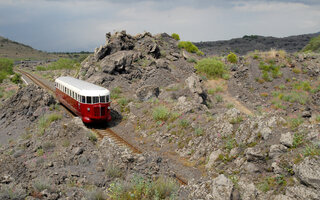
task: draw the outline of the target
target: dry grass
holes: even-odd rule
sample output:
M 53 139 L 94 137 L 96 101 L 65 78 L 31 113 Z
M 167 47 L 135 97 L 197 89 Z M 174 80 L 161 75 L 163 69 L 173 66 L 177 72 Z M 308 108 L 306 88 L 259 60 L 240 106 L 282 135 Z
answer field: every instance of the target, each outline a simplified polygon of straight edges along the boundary
M 287 54 L 286 51 L 282 50 L 271 49 L 270 51 L 265 52 L 261 52 L 261 56 L 266 59 L 273 59 L 277 58 L 277 57 L 282 59 L 286 58 Z

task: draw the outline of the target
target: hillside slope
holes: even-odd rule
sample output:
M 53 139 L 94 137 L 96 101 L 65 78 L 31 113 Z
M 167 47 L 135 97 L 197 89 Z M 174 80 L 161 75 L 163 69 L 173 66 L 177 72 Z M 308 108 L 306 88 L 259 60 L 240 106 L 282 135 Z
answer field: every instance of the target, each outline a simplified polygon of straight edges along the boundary
M 281 49 L 291 53 L 299 51 L 303 49 L 307 45 L 311 38 L 318 36 L 320 32 L 316 33 L 285 37 L 284 38 L 268 37 L 253 35 L 249 36 L 245 36 L 241 38 L 237 38 L 229 40 L 217 41 L 211 41 L 195 43 L 196 46 L 202 51 L 208 55 L 223 55 L 227 54 L 231 51 L 241 55 L 243 55 L 251 51 L 259 50 L 260 51 L 268 51 L 273 48 L 274 49 Z
M 68 74 L 110 89 L 112 121 L 105 125 L 145 153 L 136 155 L 117 145 L 109 138 L 97 139 L 89 129 L 83 125 L 80 119 L 72 119 L 56 103 L 53 98 L 40 88 L 29 85 L 20 89 L 18 93 L 6 101 L 0 111 L 0 141 L 3 141 L 0 151 L 0 159 L 5 165 L 0 171 L 0 199 L 5 199 L 13 193 L 17 198 L 70 199 L 153 199 L 253 199 L 261 200 L 270 199 L 320 199 L 320 132 L 319 128 L 320 118 L 320 53 L 287 53 L 282 51 L 254 52 L 238 58 L 235 63 L 230 63 L 226 57 L 218 57 L 214 59 L 204 59 L 196 54 L 190 54 L 177 47 L 179 43 L 167 34 L 152 35 L 148 33 L 132 36 L 123 31 L 106 35 L 106 43 L 96 49 L 95 53 L 82 62 L 78 73 L 68 70 L 53 70 L 55 77 Z M 197 66 L 203 61 L 214 68 L 223 67 L 224 74 L 215 78 L 199 71 Z M 180 187 L 174 178 L 177 174 L 189 183 Z M 37 66 L 29 66 L 28 69 L 35 73 Z
M 58 55 L 52 54 L 51 54 L 37 50 L 27 45 L 10 40 L 6 38 L 0 36 L 0 57 L 11 58 L 11 59 L 20 60 L 30 59 L 31 60 L 38 60 L 53 59 L 58 58 Z

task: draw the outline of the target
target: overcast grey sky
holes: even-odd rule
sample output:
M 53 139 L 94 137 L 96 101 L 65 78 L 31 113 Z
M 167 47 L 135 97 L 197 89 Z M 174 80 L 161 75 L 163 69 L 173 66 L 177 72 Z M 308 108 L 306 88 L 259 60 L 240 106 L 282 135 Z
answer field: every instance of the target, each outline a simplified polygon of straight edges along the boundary
M 89 0 L 0 0 L 0 35 L 16 41 L 24 43 L 38 49 L 48 51 L 91 51 L 105 42 L 105 33 L 124 30 L 133 35 L 146 31 L 153 33 L 151 34 L 166 32 L 170 34 L 174 32 L 179 33 L 182 40 L 199 41 L 210 41 L 230 39 L 252 34 L 281 37 L 300 34 L 320 32 L 320 0 L 249 0 L 245 1 L 239 0 Z

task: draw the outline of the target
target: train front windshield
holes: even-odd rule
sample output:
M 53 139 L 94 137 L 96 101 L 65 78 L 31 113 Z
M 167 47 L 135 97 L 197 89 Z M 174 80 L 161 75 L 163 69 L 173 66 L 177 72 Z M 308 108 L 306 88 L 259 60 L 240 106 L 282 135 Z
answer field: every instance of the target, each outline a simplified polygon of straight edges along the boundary
M 82 96 L 81 101 L 83 103 L 91 104 L 100 103 L 108 103 L 110 99 L 109 96 L 109 95 L 105 96 L 92 96 L 94 97 L 88 96 Z

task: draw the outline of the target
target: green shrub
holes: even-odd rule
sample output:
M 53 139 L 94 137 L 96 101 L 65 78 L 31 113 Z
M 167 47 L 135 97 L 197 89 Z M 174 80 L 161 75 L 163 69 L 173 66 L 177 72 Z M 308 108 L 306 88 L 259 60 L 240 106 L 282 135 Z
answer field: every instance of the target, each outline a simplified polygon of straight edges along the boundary
M 42 148 L 38 148 L 40 149 L 37 149 L 37 154 L 38 156 L 42 156 L 44 154 L 44 150 Z
M 50 123 L 54 121 L 58 120 L 62 118 L 62 115 L 58 113 L 53 113 L 49 115 L 48 114 L 47 119 L 48 123 Z
M 300 74 L 301 73 L 301 69 L 296 67 L 295 66 L 292 70 L 292 72 L 294 72 L 296 74 Z
M 129 100 L 125 98 L 121 98 L 117 101 L 120 106 L 123 107 L 127 106 L 129 102 Z
M 309 41 L 309 43 L 304 47 L 303 51 L 305 52 L 307 51 L 311 51 L 315 52 L 320 53 L 320 36 L 318 36 L 313 38 Z
M 9 74 L 13 74 L 13 61 L 12 59 L 4 58 L 0 58 L 0 71 L 3 71 Z
M 222 77 L 223 75 L 226 71 L 224 63 L 219 60 L 216 58 L 206 58 L 199 60 L 195 66 L 195 68 L 198 72 L 203 73 L 205 73 L 207 76 L 216 78 L 217 77 Z
M 153 110 L 153 117 L 155 121 L 165 121 L 170 117 L 170 113 L 168 109 L 166 107 L 162 106 L 157 106 L 159 107 L 155 107 Z
M 205 54 L 201 51 L 199 50 L 195 53 L 199 56 L 203 56 Z
M 179 122 L 179 126 L 182 128 L 186 128 L 190 126 L 190 122 L 189 121 L 185 119 L 181 119 Z
M 12 82 L 16 84 L 21 83 L 22 82 L 21 77 L 21 75 L 16 73 L 15 73 L 13 77 L 11 79 Z
M 116 99 L 120 98 L 120 93 L 122 93 L 122 92 L 121 88 L 117 87 L 116 87 L 112 89 L 110 96 L 111 99 Z
M 176 33 L 172 33 L 171 37 L 178 41 L 180 40 L 180 36 Z
M 188 57 L 187 62 L 192 63 L 197 63 L 197 60 L 194 58 L 189 58 Z
M 299 117 L 297 118 L 293 118 L 289 119 L 289 126 L 293 129 L 297 128 L 298 127 L 304 122 L 303 118 Z
M 234 138 L 229 138 L 226 142 L 225 144 L 225 148 L 229 151 L 230 151 L 235 147 L 236 147 L 237 144 L 235 139 Z
M 95 133 L 91 131 L 89 132 L 88 132 L 87 136 L 90 141 L 94 143 L 97 141 L 97 137 Z
M 223 97 L 221 95 L 217 95 L 215 97 L 217 102 L 219 102 L 217 103 L 223 102 Z
M 39 193 L 42 192 L 42 191 L 47 189 L 47 190 L 51 191 L 52 189 L 51 185 L 52 185 L 48 180 L 41 178 L 43 179 L 38 179 L 33 182 L 33 189 L 37 192 Z
M 202 136 L 203 134 L 203 129 L 199 127 L 197 128 L 195 128 L 195 135 L 198 136 Z
M 231 124 L 238 124 L 242 122 L 243 120 L 242 116 L 237 116 L 239 117 L 232 118 L 230 121 Z
M 20 187 L 18 187 L 11 185 L 3 185 L 0 190 L 0 199 L 16 200 L 25 199 L 27 195 L 25 190 Z
M 211 88 L 209 90 L 208 88 L 208 93 L 209 95 L 213 95 L 215 92 L 215 90 Z
M 178 48 L 182 49 L 180 48 L 182 48 L 191 53 L 198 53 L 196 54 L 200 56 L 205 54 L 204 53 L 198 49 L 199 48 L 192 43 L 193 42 L 187 41 L 180 41 L 178 44 Z
M 266 81 L 270 81 L 269 82 L 273 80 L 269 77 L 269 75 L 267 71 L 263 71 L 262 74 L 262 79 Z
M 319 156 L 320 154 L 320 149 L 315 145 L 307 145 L 304 151 L 304 153 L 303 151 L 305 157 L 310 156 Z
M 6 79 L 8 75 L 14 74 L 13 73 L 13 60 L 5 58 L 0 58 L 0 83 L 2 83 L 4 79 Z
M 303 134 L 301 134 L 295 133 L 293 139 L 293 143 L 292 147 L 295 148 L 296 148 L 304 142 L 303 138 L 304 140 Z
M 308 98 L 307 94 L 300 92 L 293 91 L 293 92 L 281 95 L 282 96 L 279 96 L 280 99 L 291 103 L 295 103 L 296 102 L 300 104 L 305 105 L 308 99 Z
M 230 53 L 227 57 L 227 60 L 231 63 L 237 63 L 238 61 L 237 55 L 231 52 Z
M 3 71 L 0 71 L 0 83 L 2 83 L 4 79 L 8 78 L 7 77 L 7 73 Z
M 226 80 L 229 80 L 230 79 L 230 75 L 228 73 L 224 73 L 223 75 L 222 73 L 222 78 Z

